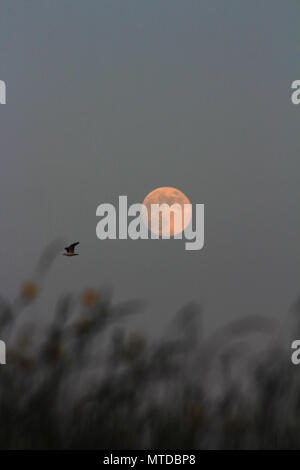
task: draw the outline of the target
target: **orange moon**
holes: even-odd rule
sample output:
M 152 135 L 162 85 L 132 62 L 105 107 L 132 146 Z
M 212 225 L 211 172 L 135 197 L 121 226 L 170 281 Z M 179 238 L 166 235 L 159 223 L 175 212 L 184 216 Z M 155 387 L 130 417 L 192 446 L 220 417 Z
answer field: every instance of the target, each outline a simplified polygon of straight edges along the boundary
M 148 229 L 149 230 L 159 236 L 163 235 L 163 226 L 170 230 L 170 237 L 181 233 L 190 222 L 191 218 L 191 203 L 187 196 L 184 193 L 177 189 L 172 187 L 160 187 L 149 193 L 144 199 L 143 204 L 147 209 L 147 215 L 144 214 L 144 222 Z M 156 205 L 167 204 L 169 207 L 175 204 L 181 206 L 179 207 L 174 206 L 174 214 L 168 210 L 168 208 L 163 209 L 159 215 L 158 208 L 152 208 L 150 207 L 155 204 Z M 160 225 L 154 224 L 154 220 L 159 220 L 159 224 Z M 184 204 L 189 204 L 189 206 L 185 208 Z M 184 214 L 184 208 L 185 210 L 185 217 Z

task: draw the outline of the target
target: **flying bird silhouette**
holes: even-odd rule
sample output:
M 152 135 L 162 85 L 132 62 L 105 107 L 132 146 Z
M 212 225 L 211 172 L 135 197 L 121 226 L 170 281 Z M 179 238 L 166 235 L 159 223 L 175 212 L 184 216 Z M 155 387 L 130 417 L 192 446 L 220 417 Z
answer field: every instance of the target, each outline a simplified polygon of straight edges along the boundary
M 80 243 L 78 242 L 76 242 L 72 244 L 66 247 L 65 246 L 66 253 L 63 253 L 63 255 L 68 256 L 76 256 L 79 254 L 74 252 L 75 247 Z

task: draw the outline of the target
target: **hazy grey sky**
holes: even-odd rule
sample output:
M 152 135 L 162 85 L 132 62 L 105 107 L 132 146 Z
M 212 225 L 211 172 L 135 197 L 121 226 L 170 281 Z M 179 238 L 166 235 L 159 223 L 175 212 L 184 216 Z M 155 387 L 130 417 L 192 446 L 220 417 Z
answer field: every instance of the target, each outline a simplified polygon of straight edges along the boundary
M 299 126 L 300 108 L 290 104 L 290 84 L 300 78 L 299 55 L 300 2 L 296 0 L 241 1 L 237 0 L 84 0 L 0 0 L 0 78 L 7 82 L 7 105 L 0 107 L 1 168 L 0 177 L 0 217 L 1 294 L 13 296 L 21 282 L 30 275 L 40 252 L 54 238 L 63 237 L 69 242 L 80 240 L 80 256 L 70 260 L 60 256 L 56 261 L 46 287 L 45 297 L 53 302 L 60 293 L 108 283 L 113 284 L 117 299 L 140 297 L 147 301 L 148 306 L 140 325 L 159 331 L 173 312 L 191 299 L 201 301 L 205 308 L 205 322 L 209 328 L 249 313 L 265 314 L 276 317 L 283 316 L 299 290 L 299 169 Z M 117 203 L 118 195 L 127 194 L 129 203 L 142 202 L 146 194 L 158 186 L 173 186 L 183 191 L 193 203 L 205 203 L 205 248 L 200 252 L 185 251 L 183 241 L 99 241 L 96 237 L 96 208 L 102 202 Z

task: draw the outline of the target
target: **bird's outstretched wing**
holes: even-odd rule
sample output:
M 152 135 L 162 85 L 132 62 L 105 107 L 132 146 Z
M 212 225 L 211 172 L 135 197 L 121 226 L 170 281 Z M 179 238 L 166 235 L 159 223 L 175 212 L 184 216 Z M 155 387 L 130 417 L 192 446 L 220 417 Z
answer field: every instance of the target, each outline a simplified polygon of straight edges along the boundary
M 66 247 L 65 246 L 65 250 L 69 253 L 73 253 L 74 251 L 75 246 L 76 246 L 81 242 L 76 242 L 72 244 Z

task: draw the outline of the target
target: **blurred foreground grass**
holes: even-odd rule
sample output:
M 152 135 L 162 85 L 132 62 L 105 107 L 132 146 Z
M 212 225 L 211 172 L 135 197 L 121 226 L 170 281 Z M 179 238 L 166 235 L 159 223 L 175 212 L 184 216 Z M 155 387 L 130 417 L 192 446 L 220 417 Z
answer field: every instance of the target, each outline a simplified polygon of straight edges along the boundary
M 284 341 L 270 320 L 255 315 L 237 320 L 204 339 L 201 328 L 201 307 L 191 303 L 177 313 L 161 341 L 150 341 L 142 333 L 126 333 L 123 326 L 125 317 L 140 312 L 142 305 L 136 300 L 116 305 L 109 290 L 86 289 L 77 300 L 67 294 L 59 300 L 49 325 L 17 323 L 37 299 L 44 283 L 46 274 L 59 251 L 59 245 L 53 242 L 41 256 L 34 281 L 26 281 L 13 303 L 0 298 L 0 336 L 7 344 L 7 365 L 0 367 L 0 449 L 263 449 L 300 449 L 300 389 L 298 369 L 290 363 L 290 343 Z M 292 324 L 295 334 L 299 331 L 300 306 L 298 301 L 293 308 Z M 259 334 L 267 346 L 256 352 L 248 341 Z

